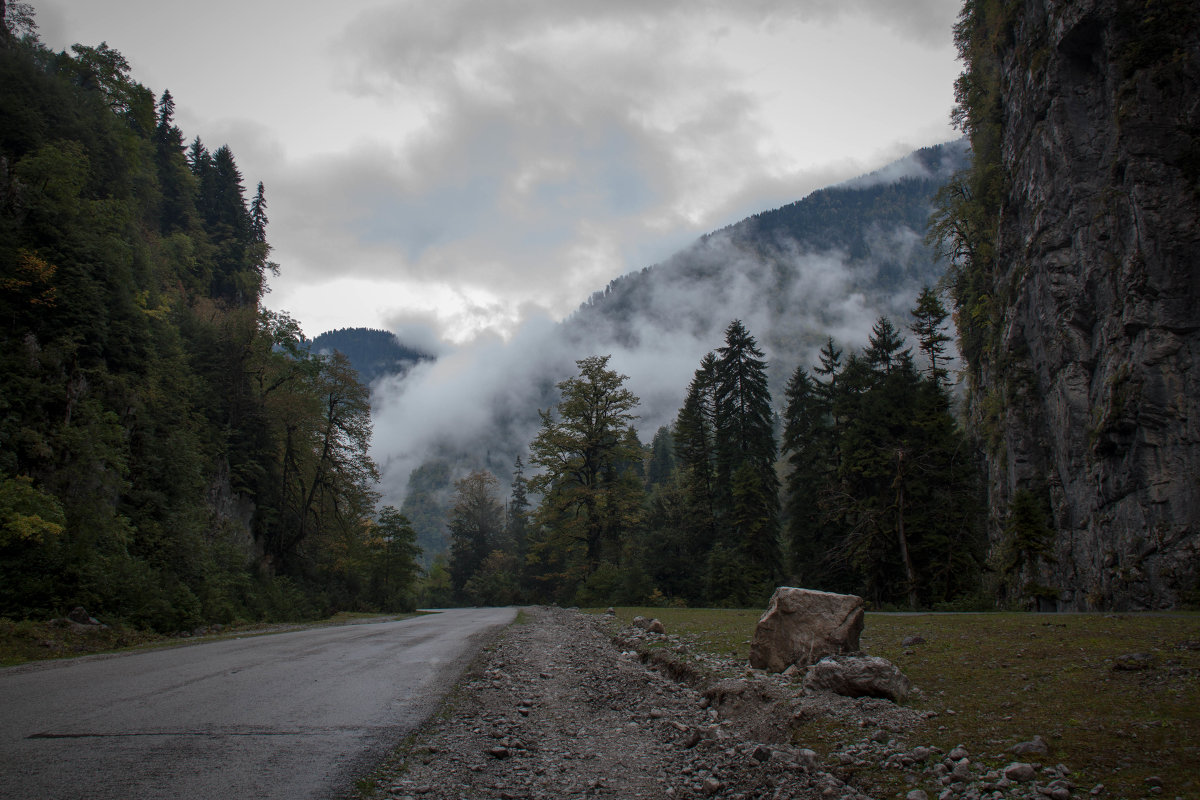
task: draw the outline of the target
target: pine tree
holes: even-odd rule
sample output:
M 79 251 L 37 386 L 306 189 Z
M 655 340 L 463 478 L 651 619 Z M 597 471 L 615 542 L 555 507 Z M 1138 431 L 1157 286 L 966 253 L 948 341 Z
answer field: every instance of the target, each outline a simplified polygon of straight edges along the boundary
M 821 507 L 822 494 L 831 479 L 832 470 L 831 449 L 832 430 L 828 404 L 821 396 L 815 383 L 802 367 L 797 367 L 787 385 L 782 450 L 786 454 L 789 468 L 785 483 L 787 530 L 791 568 L 799 584 L 812 588 L 833 588 L 821 585 L 825 578 L 820 567 L 824 551 L 830 545 Z
M 528 481 L 524 475 L 524 465 L 522 459 L 518 454 L 514 464 L 510 498 L 507 513 L 506 532 L 509 546 L 520 562 L 524 562 L 527 546 L 529 519 Z
M 266 227 L 269 220 L 266 213 L 267 204 L 264 193 L 264 184 L 260 181 L 257 185 L 256 192 L 251 204 L 250 215 L 251 234 L 255 243 L 266 243 Z
M 669 481 L 675 470 L 674 442 L 670 428 L 662 425 L 656 432 L 652 440 L 646 471 L 646 483 L 648 489 L 664 484 Z
M 905 341 L 890 319 L 880 316 L 873 326 L 868 346 L 863 354 L 871 368 L 884 375 L 888 374 L 905 359 L 911 359 L 911 350 L 902 350 Z
M 943 385 L 948 379 L 948 372 L 942 364 L 946 361 L 946 344 L 953 340 L 944 332 L 946 320 L 949 315 L 937 293 L 931 287 L 925 287 L 919 296 L 916 307 L 912 311 L 914 321 L 910 328 L 918 340 L 918 348 L 928 363 L 928 377 L 938 385 Z
M 755 602 L 759 593 L 782 575 L 779 545 L 779 483 L 775 468 L 777 449 L 765 361 L 756 341 L 739 320 L 734 320 L 726 330 L 725 345 L 718 349 L 714 372 L 713 393 L 715 412 L 715 495 L 719 521 L 729 524 L 730 539 L 725 542 L 745 559 L 744 581 L 738 596 L 745 602 Z
M 703 359 L 688 388 L 684 403 L 677 416 L 673 432 L 676 459 L 680 470 L 683 494 L 686 499 L 683 526 L 687 534 L 688 548 L 696 558 L 705 558 L 715 542 L 717 523 L 715 480 L 716 476 L 715 427 L 716 414 L 713 393 L 716 358 L 714 353 L 708 353 Z
M 158 103 L 158 122 L 154 136 L 156 165 L 162 197 L 162 206 L 160 216 L 160 230 L 164 233 L 187 230 L 193 226 L 195 212 L 196 180 L 189 167 L 185 151 L 182 131 L 174 124 L 175 103 L 169 91 L 164 91 Z

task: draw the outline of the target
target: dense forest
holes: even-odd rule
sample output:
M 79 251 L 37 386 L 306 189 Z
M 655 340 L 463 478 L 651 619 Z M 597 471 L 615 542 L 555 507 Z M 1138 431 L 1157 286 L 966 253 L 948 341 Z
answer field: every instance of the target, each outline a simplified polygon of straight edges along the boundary
M 542 425 L 529 449 L 530 478 L 518 458 L 507 502 L 501 502 L 498 478 L 481 470 L 457 482 L 448 523 L 452 544 L 446 571 L 452 600 L 479 604 L 534 601 L 760 607 L 780 583 L 862 594 L 879 607 L 960 607 L 980 604 L 980 578 L 985 568 L 984 508 L 976 449 L 955 420 L 946 365 L 947 312 L 936 292 L 928 288 L 913 309 L 910 328 L 918 353 L 887 317 L 878 318 L 866 349 L 847 355 L 829 338 L 817 365 L 796 367 L 788 383 L 782 417 L 775 413 L 763 353 L 741 320 L 729 323 L 723 344 L 702 359 L 673 425 L 658 430 L 649 445 L 640 443 L 634 425 L 639 400 L 602 355 L 579 360 L 578 374 L 559 383 L 560 402 L 541 414 Z
M 415 549 L 412 528 L 391 508 L 376 512 L 376 469 L 368 455 L 371 427 L 369 396 L 343 355 L 314 355 L 295 321 L 261 306 L 265 276 L 279 268 L 269 260 L 267 201 L 261 182 L 249 193 L 230 148 L 187 139 L 174 121 L 175 105 L 168 90 L 156 95 L 132 78 L 125 57 L 104 43 L 55 53 L 40 44 L 29 6 L 6 2 L 0 41 L 0 459 L 0 616 L 47 618 L 80 604 L 105 619 L 172 632 L 203 622 L 312 616 L 340 609 L 411 607 Z

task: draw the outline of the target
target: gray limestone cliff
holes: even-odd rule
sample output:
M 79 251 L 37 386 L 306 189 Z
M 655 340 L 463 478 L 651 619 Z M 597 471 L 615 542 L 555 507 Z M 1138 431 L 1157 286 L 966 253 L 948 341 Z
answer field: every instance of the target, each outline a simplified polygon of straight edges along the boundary
M 996 247 L 994 290 L 1003 307 L 993 332 L 996 346 L 979 367 L 980 383 L 999 397 L 989 412 L 993 450 L 988 473 L 993 509 L 1006 509 L 1020 489 L 1047 504 L 1054 534 L 1045 553 L 1023 565 L 1014 580 L 1045 609 L 1139 609 L 1175 607 L 1200 603 L 1200 2 L 1109 0 L 1026 0 L 1015 5 L 1008 33 L 996 50 L 1003 109 L 1001 158 L 1006 177 Z M 993 550 L 1002 549 L 1007 533 L 1002 510 L 993 522 Z

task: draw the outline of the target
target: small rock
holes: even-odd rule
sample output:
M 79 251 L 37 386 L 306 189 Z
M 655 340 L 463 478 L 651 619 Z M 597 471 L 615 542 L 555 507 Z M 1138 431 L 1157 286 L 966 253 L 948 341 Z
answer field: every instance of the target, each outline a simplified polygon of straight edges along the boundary
M 100 622 L 94 618 L 82 607 L 77 606 L 68 613 L 66 618 L 70 621 L 82 625 L 100 626 Z
M 902 640 L 901 644 L 904 648 L 926 643 L 925 639 L 919 635 L 908 635 Z
M 1036 776 L 1036 771 L 1031 764 L 1019 762 L 1013 762 L 1004 768 L 1004 776 L 1010 780 L 1016 782 L 1027 782 L 1033 780 Z
M 502 760 L 508 758 L 511 753 L 508 748 L 501 746 L 496 746 L 488 749 L 488 754 L 497 759 Z
M 911 682 L 892 662 L 877 656 L 859 656 L 835 655 L 826 657 L 809 667 L 804 679 L 805 691 L 828 691 L 848 697 L 872 697 L 885 698 L 901 704 L 907 697 L 911 689 Z
M 885 743 L 890 739 L 888 734 L 885 730 L 879 729 L 871 734 L 870 741 L 877 743 Z
M 799 765 L 807 770 L 815 770 L 818 763 L 818 754 L 811 749 L 803 748 L 798 751 L 796 755 L 796 760 Z
M 1131 653 L 1118 656 L 1112 666 L 1112 670 L 1117 671 L 1135 671 L 1151 669 L 1155 666 L 1156 660 L 1153 655 L 1144 653 Z
M 715 778 L 710 777 L 705 779 L 701 787 L 701 793 L 706 796 L 710 796 L 720 791 L 722 787 L 721 782 Z
M 1072 791 L 1074 787 L 1070 782 L 1061 779 L 1053 781 L 1041 790 L 1043 794 L 1055 800 L 1069 800 Z
M 1044 755 L 1049 753 L 1048 743 L 1039 735 L 1035 735 L 1032 740 L 1018 743 L 1009 748 L 1009 752 L 1018 755 Z
M 969 756 L 969 751 L 961 744 L 959 744 L 948 753 L 948 758 L 954 761 L 959 761 Z
M 665 634 L 665 628 L 662 622 L 657 619 L 651 619 L 645 629 L 650 633 L 661 634 Z
M 1038 791 L 1044 796 L 1050 798 L 1050 800 L 1070 800 L 1071 795 L 1070 790 L 1060 787 L 1051 788 L 1049 787 L 1040 787 Z
M 752 753 L 752 757 L 759 762 L 766 762 L 771 758 L 772 754 L 771 749 L 759 743 L 754 749 Z
M 905 797 L 905 800 L 928 800 L 928 795 L 924 790 L 918 789 L 910 790 Z
M 911 751 L 909 755 L 910 758 L 917 762 L 923 762 L 931 756 L 933 751 L 928 747 L 922 746 L 918 746 Z

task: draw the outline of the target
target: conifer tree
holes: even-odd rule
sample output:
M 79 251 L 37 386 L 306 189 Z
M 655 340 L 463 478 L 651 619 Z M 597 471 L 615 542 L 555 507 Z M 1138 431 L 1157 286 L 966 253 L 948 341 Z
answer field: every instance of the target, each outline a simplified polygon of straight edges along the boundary
M 829 544 L 821 506 L 822 491 L 831 478 L 831 442 L 832 432 L 828 406 L 811 377 L 802 367 L 796 367 L 785 391 L 786 402 L 782 448 L 789 466 L 785 488 L 787 519 L 787 536 L 792 573 L 800 585 L 817 589 L 833 589 L 825 581 L 820 565 L 824 553 Z
M 652 440 L 646 471 L 646 477 L 647 489 L 665 484 L 670 478 L 675 469 L 675 459 L 673 438 L 669 427 L 663 425 L 656 432 Z
M 772 582 L 782 576 L 779 545 L 779 485 L 775 467 L 777 449 L 764 354 L 740 320 L 735 320 L 726 329 L 725 345 L 718 349 L 714 372 L 713 393 L 715 413 L 714 439 L 716 500 L 719 520 L 727 524 L 730 538 L 725 543 L 745 559 L 742 584 L 735 594 L 742 603 L 752 603 L 767 598 L 758 596 L 765 590 L 769 597 Z
M 716 474 L 715 429 L 716 421 L 715 400 L 713 394 L 716 357 L 711 351 L 703 359 L 688 388 L 684 403 L 677 416 L 673 433 L 676 458 L 679 466 L 686 509 L 683 522 L 690 550 L 699 558 L 706 557 L 715 542 L 717 509 L 715 484 Z
M 946 346 L 952 339 L 945 332 L 945 325 L 949 314 L 937 293 L 931 287 L 925 287 L 919 296 L 916 307 L 912 311 L 914 321 L 910 327 L 918 340 L 918 348 L 928 363 L 928 377 L 939 385 L 944 385 L 948 378 L 948 373 L 944 365 L 946 358 Z
M 266 227 L 269 220 L 266 213 L 267 204 L 264 193 L 264 185 L 260 180 L 257 185 L 255 196 L 251 202 L 250 215 L 251 234 L 254 242 L 263 244 L 266 240 Z
M 518 455 L 514 463 L 510 497 L 507 511 L 506 532 L 509 545 L 520 561 L 524 562 L 527 546 L 530 506 L 528 495 L 528 481 L 525 477 L 523 459 Z

